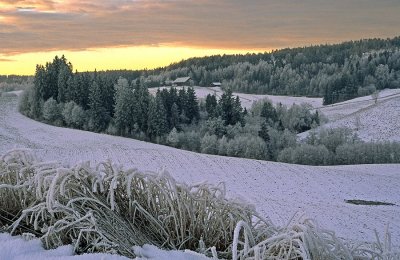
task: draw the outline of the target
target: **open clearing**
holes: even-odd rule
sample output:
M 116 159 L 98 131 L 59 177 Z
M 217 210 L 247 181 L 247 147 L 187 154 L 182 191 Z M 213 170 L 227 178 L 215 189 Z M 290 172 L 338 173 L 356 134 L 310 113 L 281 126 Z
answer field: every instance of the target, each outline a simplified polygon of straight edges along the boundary
M 400 89 L 387 89 L 380 92 L 378 102 L 375 104 L 374 100 L 369 96 L 362 97 L 331 105 L 321 107 L 317 109 L 324 114 L 330 121 L 326 124 L 316 129 L 317 131 L 322 128 L 331 128 L 346 127 L 352 129 L 363 141 L 400 141 Z M 307 132 L 299 134 L 300 138 L 304 138 L 309 134 Z
M 68 164 L 89 160 L 95 163 L 109 159 L 129 167 L 135 167 L 141 170 L 157 171 L 164 168 L 180 182 L 193 183 L 205 181 L 216 184 L 225 182 L 228 195 L 241 197 L 254 204 L 259 212 L 268 217 L 277 225 L 284 225 L 296 214 L 303 214 L 318 221 L 321 226 L 335 231 L 339 237 L 359 241 L 375 241 L 374 228 L 382 235 L 388 224 L 394 245 L 400 245 L 400 206 L 377 206 L 354 205 L 344 202 L 349 200 L 383 201 L 389 203 L 400 205 L 400 164 L 382 165 L 366 165 L 322 167 L 305 166 L 200 154 L 125 138 L 51 126 L 28 119 L 17 112 L 17 99 L 13 97 L 1 97 L 0 102 L 0 154 L 15 147 L 24 147 L 33 149 L 39 157 L 45 160 L 56 160 Z

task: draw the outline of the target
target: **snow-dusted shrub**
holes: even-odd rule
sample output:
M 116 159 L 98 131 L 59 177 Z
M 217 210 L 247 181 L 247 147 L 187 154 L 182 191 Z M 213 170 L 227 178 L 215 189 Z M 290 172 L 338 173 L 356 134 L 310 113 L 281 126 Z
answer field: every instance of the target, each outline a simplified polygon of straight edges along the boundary
M 32 100 L 32 96 L 31 91 L 32 93 L 32 88 L 28 88 L 24 91 L 23 91 L 19 99 L 18 108 L 21 113 L 27 116 L 31 116 L 31 111 Z
M 61 112 L 63 119 L 67 126 L 71 126 L 73 122 L 72 113 L 73 108 L 77 105 L 76 104 L 74 101 L 70 101 L 65 104 L 63 110 Z
M 213 135 L 209 135 L 208 133 L 202 138 L 201 142 L 201 146 L 200 149 L 201 153 L 213 154 L 217 154 L 218 152 L 218 140 L 217 136 Z
M 395 163 L 400 163 L 400 143 L 394 142 L 372 142 L 370 143 L 365 143 L 345 144 L 341 145 L 336 148 L 336 154 L 335 159 L 337 164 L 372 164 Z
M 335 153 L 337 147 L 343 144 L 351 144 L 356 143 L 360 141 L 358 137 L 353 133 L 351 129 L 347 128 L 333 128 L 329 129 L 321 129 L 317 134 L 311 135 L 311 137 L 306 140 L 307 143 L 313 145 L 324 145 L 330 152 Z
M 43 110 L 43 118 L 50 123 L 54 123 L 57 121 L 62 120 L 62 117 L 61 112 L 56 100 L 51 97 L 45 103 L 44 101 Z
M 170 132 L 167 137 L 167 143 L 172 146 L 174 147 L 178 147 L 177 146 L 179 142 L 179 138 L 178 133 L 176 128 L 174 127 Z
M 329 165 L 331 161 L 331 157 L 333 156 L 324 145 L 316 145 L 302 144 L 302 145 L 295 147 L 286 148 L 279 153 L 278 160 L 280 162 L 292 163 L 296 164 L 315 165 Z
M 125 170 L 120 166 L 105 162 L 93 167 L 88 163 L 82 163 L 70 168 L 64 168 L 56 163 L 45 163 L 38 161 L 28 150 L 13 150 L 0 158 L 0 224 L 9 225 L 7 229 L 13 233 L 28 231 L 40 237 L 46 247 L 51 248 L 64 244 L 73 244 L 76 252 L 105 252 L 118 253 L 131 257 L 135 256 L 134 246 L 149 244 L 168 249 L 191 249 L 211 256 L 238 259 L 398 259 L 399 255 L 391 251 L 390 236 L 386 236 L 384 242 L 354 247 L 345 244 L 334 236 L 334 232 L 321 229 L 316 223 L 306 219 L 295 220 L 285 227 L 276 227 L 270 221 L 259 216 L 252 206 L 225 197 L 224 185 L 214 186 L 203 184 L 189 186 L 178 183 L 164 171 L 159 174 L 139 172 L 135 169 Z

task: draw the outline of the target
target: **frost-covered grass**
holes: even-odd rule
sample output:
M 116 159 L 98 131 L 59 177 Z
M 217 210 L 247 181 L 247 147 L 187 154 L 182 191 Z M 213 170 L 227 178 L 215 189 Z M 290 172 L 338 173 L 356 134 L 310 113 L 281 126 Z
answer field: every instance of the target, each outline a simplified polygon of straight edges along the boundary
M 391 250 L 390 236 L 388 234 L 384 241 L 356 246 L 343 243 L 333 232 L 322 229 L 312 221 L 305 219 L 292 220 L 286 227 L 277 227 L 271 221 L 260 216 L 252 206 L 242 202 L 226 198 L 224 187 L 202 184 L 190 186 L 178 183 L 164 171 L 158 174 L 150 172 L 141 172 L 135 169 L 126 170 L 109 162 L 101 163 L 92 168 L 89 163 L 81 163 L 70 168 L 61 166 L 55 162 L 41 162 L 28 150 L 14 150 L 2 156 L 0 160 L 0 208 L 4 217 L 0 222 L 10 233 L 19 233 L 28 232 L 41 238 L 46 248 L 54 248 L 68 244 L 73 244 L 74 251 L 79 253 L 96 252 L 115 253 L 134 258 L 139 251 L 133 247 L 148 244 L 167 249 L 190 249 L 210 256 L 237 259 L 350 259 L 357 257 L 385 257 L 389 259 L 400 256 Z

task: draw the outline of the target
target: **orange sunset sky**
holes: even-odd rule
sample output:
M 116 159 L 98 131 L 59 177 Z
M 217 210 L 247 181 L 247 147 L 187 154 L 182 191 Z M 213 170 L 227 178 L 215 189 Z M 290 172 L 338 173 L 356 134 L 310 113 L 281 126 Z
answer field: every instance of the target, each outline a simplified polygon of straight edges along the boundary
M 270 51 L 272 49 L 326 43 L 335 43 L 343 41 L 377 37 L 386 38 L 400 35 L 400 0 L 238 0 L 106 0 L 102 1 L 86 0 L 0 0 L 0 74 L 33 74 L 37 63 L 43 64 L 57 55 L 65 54 L 76 70 L 137 69 L 164 66 L 188 57 L 223 54 Z

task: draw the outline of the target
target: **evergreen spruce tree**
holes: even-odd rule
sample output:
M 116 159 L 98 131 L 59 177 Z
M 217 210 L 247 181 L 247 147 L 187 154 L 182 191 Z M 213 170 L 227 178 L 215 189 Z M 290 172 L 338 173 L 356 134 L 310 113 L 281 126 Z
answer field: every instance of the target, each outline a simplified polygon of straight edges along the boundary
M 264 120 L 261 124 L 261 128 L 258 133 L 258 134 L 265 142 L 269 142 L 270 141 L 270 137 L 268 131 L 268 126 L 266 122 Z
M 115 124 L 117 128 L 118 133 L 122 135 L 126 135 L 130 133 L 134 125 L 136 120 L 134 112 L 135 107 L 135 98 L 133 90 L 129 85 L 128 81 L 123 78 L 119 78 L 117 83 L 115 87 L 116 91 L 115 92 L 115 111 L 114 118 Z
M 212 118 L 217 116 L 216 110 L 217 104 L 217 100 L 215 95 L 208 94 L 206 98 L 205 104 L 207 113 L 209 118 Z
M 140 130 L 145 133 L 147 132 L 148 124 L 149 113 L 150 101 L 151 98 L 147 88 L 143 83 L 141 79 L 137 79 L 136 82 L 134 92 L 135 107 L 134 108 L 134 118 L 136 118 L 136 122 Z
M 37 65 L 34 79 L 34 83 L 33 87 L 32 96 L 31 106 L 30 110 L 29 115 L 35 119 L 41 118 L 42 114 L 42 106 L 44 102 L 43 98 L 44 92 L 45 87 L 46 89 L 46 74 L 45 69 L 42 65 Z
M 194 90 L 192 87 L 189 87 L 187 91 L 187 101 L 186 116 L 188 117 L 189 121 L 189 123 L 193 122 L 194 120 L 198 120 L 200 116 L 199 111 L 198 101 Z
M 57 56 L 56 55 L 52 62 L 47 63 L 46 66 L 46 86 L 43 97 L 44 100 L 48 100 L 51 97 L 56 100 L 58 99 L 58 80 L 60 69 L 62 65 L 66 64 L 66 60 L 64 56 L 63 55 L 61 59 Z
M 68 83 L 72 83 L 73 82 L 69 79 L 72 77 L 72 69 L 67 64 L 63 63 L 60 66 L 60 71 L 59 71 L 57 84 L 58 86 L 58 93 L 57 102 L 62 103 L 70 101 L 71 93 L 68 92 L 72 90 L 72 87 L 70 90 L 70 87 Z
M 101 87 L 102 94 L 103 100 L 103 105 L 108 114 L 112 117 L 114 115 L 114 111 L 115 101 L 114 103 L 115 91 L 114 84 L 112 78 L 109 77 L 105 75 L 101 75 L 103 76 L 99 76 L 99 80 Z
M 274 122 L 278 121 L 278 116 L 276 110 L 273 106 L 272 103 L 268 102 L 264 102 L 261 112 L 260 116 L 264 118 L 265 118 L 266 121 L 271 124 L 276 123 Z
M 179 112 L 178 107 L 176 103 L 173 103 L 172 107 L 171 108 L 171 115 L 169 119 L 169 123 L 170 129 L 174 128 L 178 128 L 179 126 Z
M 102 90 L 100 84 L 95 80 L 94 79 L 90 87 L 89 94 L 90 119 L 90 126 L 91 130 L 98 132 L 104 131 L 106 128 L 110 119 L 110 116 L 104 106 L 103 101 Z
M 187 105 L 187 93 L 185 88 L 183 88 L 179 90 L 178 95 L 177 102 L 176 102 L 178 106 L 179 112 L 181 115 L 184 112 L 186 115 Z
M 237 122 L 234 121 L 233 113 L 234 103 L 232 96 L 232 91 L 231 89 L 227 89 L 227 91 L 223 93 L 219 101 L 219 105 L 222 119 L 224 120 L 226 125 L 233 125 Z
M 237 122 L 241 123 L 241 125 L 244 125 L 244 121 L 243 108 L 242 108 L 239 96 L 236 96 L 233 107 L 232 116 L 232 123 L 236 124 Z
M 148 117 L 148 126 L 147 133 L 150 139 L 152 140 L 156 140 L 161 137 L 168 133 L 166 111 L 163 104 L 162 99 L 159 94 L 156 97 L 151 99 L 150 102 Z

